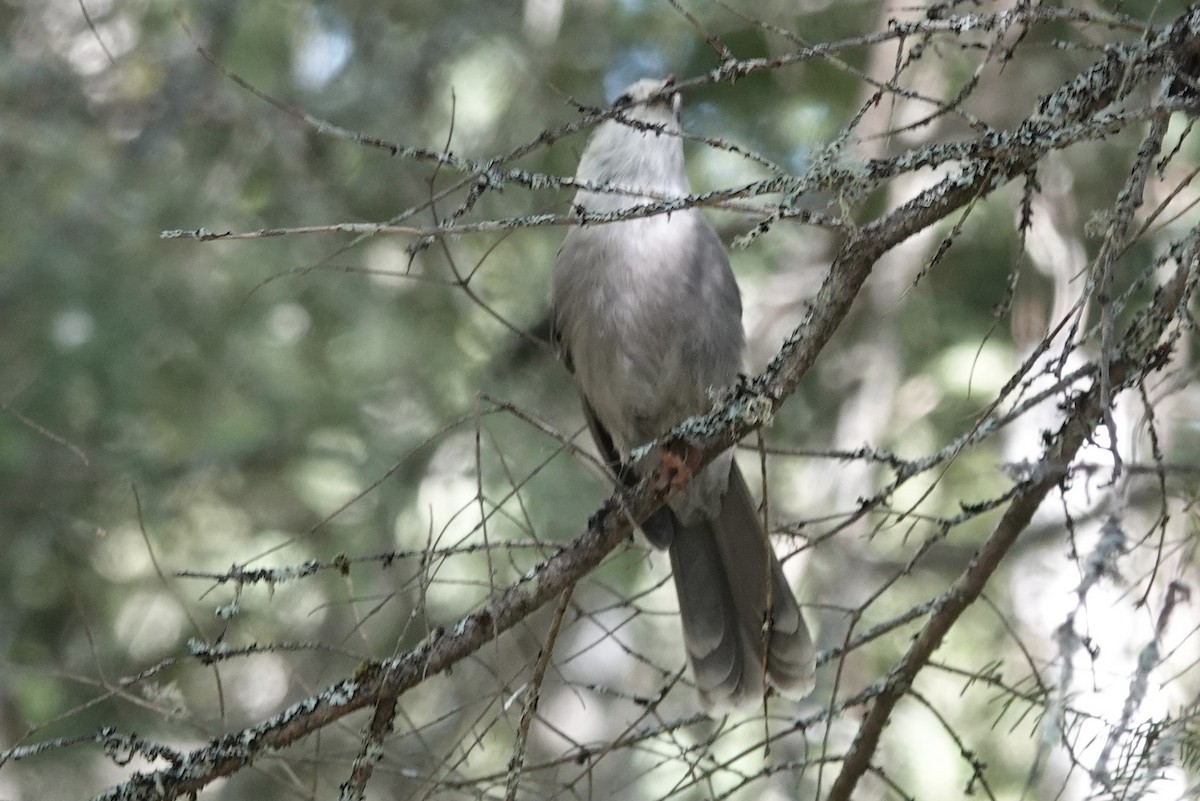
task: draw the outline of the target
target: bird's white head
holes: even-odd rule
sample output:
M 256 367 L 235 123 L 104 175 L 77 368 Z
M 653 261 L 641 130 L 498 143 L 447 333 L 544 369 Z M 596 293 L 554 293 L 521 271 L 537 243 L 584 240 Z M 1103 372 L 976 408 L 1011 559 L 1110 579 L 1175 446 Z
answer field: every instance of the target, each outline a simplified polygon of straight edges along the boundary
M 672 91 L 675 77 L 669 76 L 664 79 L 642 79 L 628 86 L 615 101 L 614 105 L 623 109 L 621 117 L 661 129 L 665 133 L 678 133 L 680 116 L 681 100 L 679 93 Z
M 581 158 L 577 174 L 577 179 L 593 183 L 636 188 L 644 191 L 627 194 L 596 193 L 581 190 L 576 199 L 577 204 L 595 211 L 605 211 L 628 206 L 635 197 L 643 202 L 688 194 L 690 190 L 683 167 L 683 151 L 680 136 L 680 95 L 672 90 L 674 77 L 662 79 L 642 79 L 628 86 L 614 104 L 618 115 L 602 123 L 595 131 Z

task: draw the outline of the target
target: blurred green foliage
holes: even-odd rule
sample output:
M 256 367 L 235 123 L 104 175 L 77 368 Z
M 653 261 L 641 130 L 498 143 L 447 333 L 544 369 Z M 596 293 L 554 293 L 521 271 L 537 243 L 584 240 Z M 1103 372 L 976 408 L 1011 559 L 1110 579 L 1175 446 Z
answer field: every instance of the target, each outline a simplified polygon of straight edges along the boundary
M 608 491 L 596 472 L 559 454 L 555 439 L 497 411 L 484 396 L 510 401 L 570 435 L 582 424 L 567 377 L 546 347 L 527 345 L 514 331 L 535 330 L 545 313 L 546 281 L 562 231 L 548 228 L 454 238 L 410 255 L 405 238 L 308 235 L 211 244 L 159 238 L 164 229 L 236 230 L 390 220 L 461 177 L 315 131 L 241 88 L 196 50 L 201 43 L 226 67 L 281 103 L 370 136 L 486 160 L 577 118 L 569 99 L 602 106 L 628 81 L 646 74 L 697 75 L 720 64 L 701 32 L 667 2 L 264 2 L 85 2 L 93 28 L 77 2 L 14 0 L 0 7 L 0 176 L 0 525 L 7 558 L 0 560 L 0 747 L 111 726 L 195 740 L 263 716 L 373 657 L 410 645 L 530 568 L 540 550 L 460 557 L 440 565 L 353 563 L 347 578 L 330 571 L 303 583 L 245 590 L 242 620 L 231 625 L 213 615 L 233 590 L 172 576 L 175 570 L 226 570 L 231 563 L 286 564 L 479 541 L 475 524 L 486 507 L 491 540 L 573 537 Z M 1020 192 L 1007 191 L 976 208 L 943 262 L 917 280 L 924 253 L 875 281 L 768 437 L 773 444 L 810 448 L 880 446 L 913 457 L 942 448 L 989 400 L 1023 354 L 1012 333 L 1022 311 L 1045 323 L 1054 279 L 1025 263 L 1013 218 Z M 869 90 L 844 66 L 815 61 L 697 90 L 686 98 L 685 126 L 694 133 L 745 145 L 788 170 L 801 171 L 858 109 Z M 783 225 L 731 258 L 743 284 L 754 353 L 767 356 L 796 321 L 837 244 L 828 234 Z M 738 58 L 771 57 L 796 46 L 743 18 L 742 13 L 819 42 L 880 29 L 890 12 L 873 3 L 760 3 L 734 12 L 717 4 L 685 4 Z M 252 671 L 215 673 L 168 666 L 154 682 L 108 698 L 105 689 L 166 657 L 185 658 L 188 637 L 237 641 L 312 640 L 331 647 L 288 667 L 288 690 L 263 707 L 234 692 Z M 1083 45 L 1105 33 L 1040 27 L 1022 52 L 967 102 L 971 111 L 999 127 L 1015 123 L 1047 91 L 1090 61 L 1090 50 L 1050 47 L 1055 36 Z M 1125 174 L 1089 166 L 1127 162 L 1136 142 L 1126 137 L 1064 154 L 1045 181 L 1070 196 L 1064 237 L 1092 256 L 1082 223 L 1109 205 Z M 838 461 L 780 461 L 775 506 L 791 520 L 846 514 L 888 474 L 880 468 L 841 480 Z M 2 797 L 78 797 L 120 777 L 79 748 L 0 772 Z M 802 596 L 834 599 L 903 561 L 913 544 L 904 535 L 861 542 L 856 528 L 850 545 L 825 551 Z M 931 497 L 901 495 L 940 514 L 1008 487 L 998 447 L 966 453 Z M 569 194 L 508 188 L 482 196 L 472 220 L 565 210 Z M 688 157 L 697 189 L 741 185 L 763 168 L 693 143 Z M 598 572 L 595 605 L 647 587 L 646 556 L 634 549 Z M 541 629 L 517 632 L 509 667 L 469 667 L 490 678 L 456 703 L 485 705 L 540 645 Z M 520 160 L 516 166 L 567 176 L 586 138 L 576 134 Z M 957 86 L 974 65 L 967 53 L 942 53 L 940 78 Z M 405 222 L 428 225 L 455 211 L 459 191 Z M 1180 4 L 1124 4 L 1123 13 L 1170 18 Z M 892 55 L 856 47 L 842 56 L 857 71 Z M 881 649 L 852 684 L 890 663 L 903 641 Z M 445 722 L 428 737 L 449 744 L 467 735 L 466 724 Z M 722 213 L 713 217 L 730 240 L 754 221 Z M 895 608 L 920 602 L 931 592 L 911 584 L 896 590 Z M 464 690 L 432 683 L 420 704 L 436 717 L 439 696 Z M 1172 439 L 1177 458 L 1195 460 L 1198 437 Z M 1012 313 L 996 317 L 1014 270 L 1019 274 Z M 881 195 L 853 210 L 864 219 L 896 201 Z M 990 515 L 959 532 L 959 546 L 987 531 Z M 981 613 L 979 642 L 995 639 L 998 622 Z M 965 128 L 950 118 L 931 135 L 950 140 Z M 884 154 L 905 145 L 904 137 L 866 144 Z M 412 617 L 418 587 L 430 594 L 420 620 Z M 649 605 L 665 613 L 673 599 L 659 592 Z M 474 505 L 477 469 L 486 500 Z M 872 547 L 875 567 L 854 562 Z M 1124 264 L 1144 264 L 1150 244 Z M 474 298 L 454 285 L 465 274 Z

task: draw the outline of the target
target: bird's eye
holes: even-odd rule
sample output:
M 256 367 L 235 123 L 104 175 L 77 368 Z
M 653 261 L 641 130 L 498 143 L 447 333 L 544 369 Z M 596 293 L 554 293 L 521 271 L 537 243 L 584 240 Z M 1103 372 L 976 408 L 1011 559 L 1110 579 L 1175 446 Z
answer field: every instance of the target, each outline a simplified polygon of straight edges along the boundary
M 632 103 L 632 95 L 628 93 L 624 93 L 617 98 L 614 105 L 624 105 Z

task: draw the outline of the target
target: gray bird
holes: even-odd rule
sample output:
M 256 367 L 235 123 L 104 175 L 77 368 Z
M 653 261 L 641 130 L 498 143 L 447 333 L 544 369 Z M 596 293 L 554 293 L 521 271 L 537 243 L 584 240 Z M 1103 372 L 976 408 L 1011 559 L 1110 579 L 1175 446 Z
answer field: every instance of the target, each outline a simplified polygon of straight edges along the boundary
M 689 209 L 613 223 L 571 228 L 559 250 L 552 278 L 551 309 L 555 341 L 578 386 L 591 432 L 606 460 L 624 480 L 632 484 L 658 461 L 653 453 L 630 465 L 630 453 L 689 417 L 712 409 L 712 392 L 735 384 L 743 361 L 744 339 L 739 291 L 717 233 L 696 209 Z M 730 452 L 725 452 L 693 477 L 685 489 L 641 526 L 654 546 L 669 549 L 687 651 L 702 704 L 711 713 L 760 702 L 766 681 L 788 696 L 803 697 L 812 689 L 815 668 L 814 651 L 809 632 L 761 524 L 756 505 Z M 620 117 L 603 122 L 593 134 L 581 158 L 576 177 L 595 186 L 617 187 L 627 192 L 578 191 L 574 206 L 596 214 L 689 195 L 679 126 L 680 99 L 669 79 L 634 82 L 619 98 Z

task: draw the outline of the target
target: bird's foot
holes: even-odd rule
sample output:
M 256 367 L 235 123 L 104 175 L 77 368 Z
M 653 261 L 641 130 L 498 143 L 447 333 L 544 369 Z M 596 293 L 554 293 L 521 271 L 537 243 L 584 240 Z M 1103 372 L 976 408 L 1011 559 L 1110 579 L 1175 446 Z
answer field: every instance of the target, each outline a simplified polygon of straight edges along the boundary
M 703 452 L 682 440 L 672 440 L 660 446 L 660 462 L 651 477 L 651 486 L 657 492 L 663 494 L 672 494 L 684 491 L 693 476 L 699 468 Z

